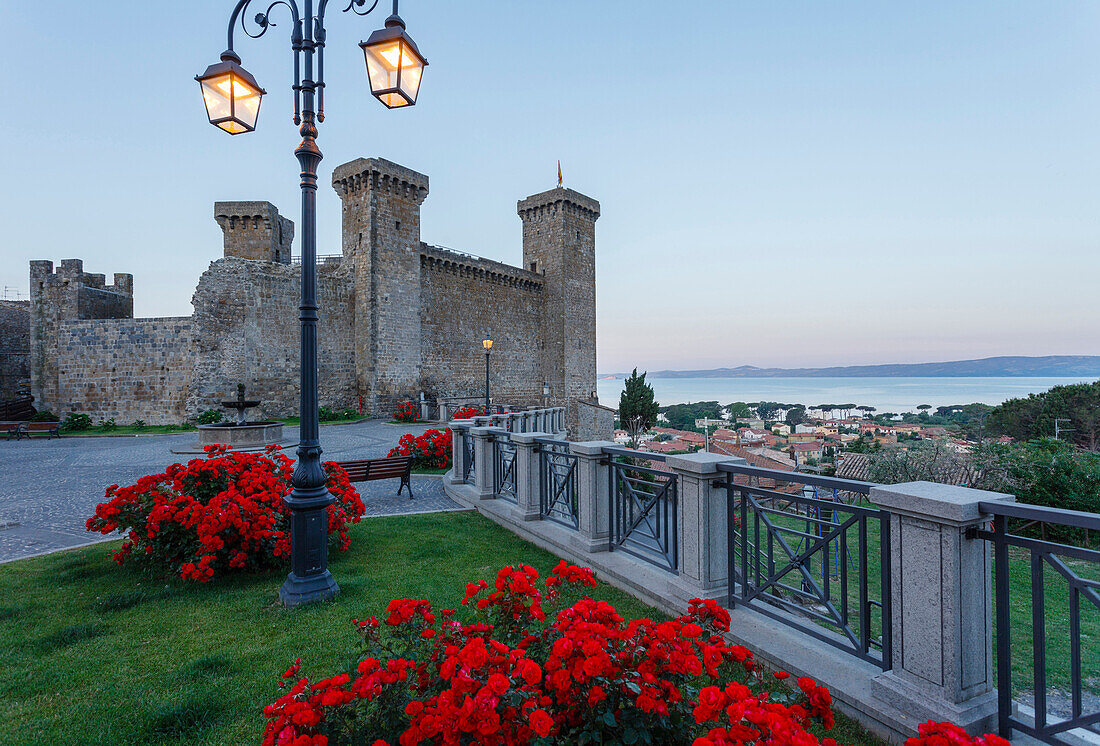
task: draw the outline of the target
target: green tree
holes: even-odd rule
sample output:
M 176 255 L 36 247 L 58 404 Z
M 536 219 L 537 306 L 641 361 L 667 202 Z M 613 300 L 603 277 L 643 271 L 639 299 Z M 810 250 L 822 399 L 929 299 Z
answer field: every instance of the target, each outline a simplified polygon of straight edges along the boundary
M 1091 451 L 1100 450 L 1100 381 L 1095 382 L 1057 386 L 1045 392 L 1030 395 L 1026 398 L 1011 399 L 990 411 L 986 421 L 987 431 L 991 434 L 1008 435 L 1019 440 L 1029 440 L 1052 436 L 1056 433 L 1055 420 L 1070 420 L 1059 424 L 1058 429 L 1068 431 L 1067 437 L 1074 443 Z
M 637 447 L 639 434 L 652 427 L 656 423 L 659 407 L 654 397 L 654 392 L 651 386 L 646 383 L 646 372 L 638 376 L 636 367 L 630 377 L 626 378 L 624 389 L 620 397 L 619 408 L 619 415 L 621 423 L 630 435 L 632 447 Z
M 806 409 L 801 406 L 795 406 L 788 409 L 785 418 L 785 422 L 793 428 L 805 421 Z
M 734 422 L 751 418 L 753 413 L 752 409 L 749 404 L 742 402 L 733 402 L 727 406 L 729 420 Z
M 755 407 L 756 413 L 758 417 L 764 420 L 771 420 L 781 408 L 778 402 L 765 402 L 763 401 L 756 404 Z

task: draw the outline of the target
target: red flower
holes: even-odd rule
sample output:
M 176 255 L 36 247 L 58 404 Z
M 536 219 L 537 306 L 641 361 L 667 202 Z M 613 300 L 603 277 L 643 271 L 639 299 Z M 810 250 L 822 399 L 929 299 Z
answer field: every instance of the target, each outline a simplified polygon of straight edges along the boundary
M 548 713 L 540 709 L 532 712 L 530 716 L 530 724 L 532 729 L 541 737 L 548 737 L 553 727 L 553 720 Z

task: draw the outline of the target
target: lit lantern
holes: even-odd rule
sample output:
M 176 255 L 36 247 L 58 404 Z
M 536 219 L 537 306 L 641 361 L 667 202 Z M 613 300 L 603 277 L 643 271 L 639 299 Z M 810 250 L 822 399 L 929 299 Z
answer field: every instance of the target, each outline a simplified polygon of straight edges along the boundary
M 378 30 L 360 45 L 364 52 L 372 94 L 390 109 L 415 105 L 424 69 L 428 64 L 407 32 L 403 20 L 395 14 L 387 18 L 384 29 Z
M 483 340 L 483 346 L 487 354 L 490 352 L 493 346 L 493 340 L 487 338 Z
M 200 84 L 210 123 L 233 135 L 250 132 L 255 129 L 262 96 L 266 93 L 251 74 L 240 65 L 240 59 L 230 51 L 222 54 L 222 62 L 209 66 L 205 72 L 195 78 Z

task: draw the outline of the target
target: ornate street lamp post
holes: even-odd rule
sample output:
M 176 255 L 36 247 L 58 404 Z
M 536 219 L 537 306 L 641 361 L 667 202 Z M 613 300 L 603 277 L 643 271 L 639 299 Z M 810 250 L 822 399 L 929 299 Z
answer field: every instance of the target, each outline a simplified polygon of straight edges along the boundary
M 485 352 L 485 360 L 486 364 L 485 371 L 485 412 L 486 416 L 490 415 L 489 367 L 491 350 L 493 346 L 493 340 L 489 338 L 483 339 L 483 345 Z
M 286 607 L 333 598 L 340 590 L 327 567 L 327 508 L 335 501 L 326 488 L 319 441 L 318 360 L 316 280 L 316 208 L 317 170 L 323 155 L 317 146 L 318 124 L 324 121 L 324 49 L 327 36 L 324 23 L 329 0 L 311 0 L 276 0 L 254 18 L 255 29 L 248 28 L 245 15 L 252 0 L 238 0 L 228 24 L 228 45 L 219 62 L 198 76 L 209 120 L 214 125 L 233 135 L 252 132 L 255 128 L 264 91 L 253 76 L 244 69 L 233 45 L 238 19 L 243 33 L 257 39 L 275 26 L 268 14 L 279 4 L 291 13 L 291 44 L 294 57 L 294 121 L 303 139 L 295 151 L 301 170 L 302 219 L 302 272 L 300 318 L 300 437 L 297 466 L 292 477 L 293 491 L 284 499 L 291 512 L 291 570 L 280 590 L 280 599 Z M 390 108 L 415 105 L 426 61 L 406 32 L 398 11 L 398 0 L 393 0 L 393 12 L 383 28 L 359 45 L 364 49 L 372 94 Z M 367 7 L 367 0 L 351 0 L 344 10 L 365 17 L 377 7 L 379 0 Z

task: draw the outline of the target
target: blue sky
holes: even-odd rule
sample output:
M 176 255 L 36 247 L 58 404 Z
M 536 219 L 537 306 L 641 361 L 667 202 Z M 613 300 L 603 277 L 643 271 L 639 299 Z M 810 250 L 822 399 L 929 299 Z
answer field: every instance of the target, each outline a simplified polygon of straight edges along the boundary
M 1093 2 L 637 2 L 405 0 L 400 12 L 430 63 L 416 108 L 389 113 L 369 95 L 359 42 L 383 22 L 384 12 L 364 19 L 329 11 L 327 114 L 321 133 L 320 252 L 339 252 L 339 202 L 328 185 L 332 168 L 358 156 L 382 156 L 429 174 L 432 192 L 423 209 L 423 240 L 515 264 L 521 256 L 516 199 L 553 186 L 560 157 L 567 185 L 601 200 L 604 214 L 597 226 L 599 370 L 737 365 L 825 365 L 958 359 L 1003 354 L 1100 354 L 1100 218 L 1095 201 L 1100 167 L 1100 4 Z M 28 259 L 81 257 L 90 272 L 133 272 L 138 316 L 187 315 L 197 276 L 222 252 L 211 204 L 217 199 L 267 199 L 296 221 L 298 202 L 287 17 L 265 39 L 237 41 L 245 65 L 267 89 L 257 133 L 231 138 L 207 124 L 194 75 L 219 58 L 231 0 L 9 3 L 3 132 L 9 178 L 0 212 L 7 233 L 0 282 L 26 293 Z

